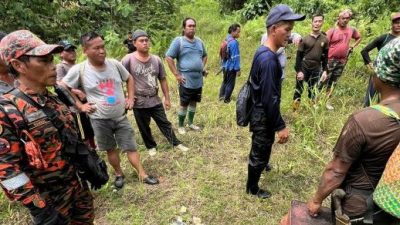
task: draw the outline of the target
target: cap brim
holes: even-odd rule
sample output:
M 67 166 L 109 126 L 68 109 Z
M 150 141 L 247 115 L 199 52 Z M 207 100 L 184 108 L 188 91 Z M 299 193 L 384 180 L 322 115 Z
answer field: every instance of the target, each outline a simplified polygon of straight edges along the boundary
M 25 53 L 24 55 L 33 56 L 44 56 L 50 54 L 54 54 L 62 52 L 64 49 L 64 47 L 60 45 L 48 44 L 44 44 L 46 45 L 41 45 Z
M 73 45 L 67 45 L 69 46 L 65 46 L 64 49 L 65 50 L 73 49 L 73 50 L 77 49 L 77 47 Z
M 293 14 L 284 18 L 282 18 L 282 21 L 303 21 L 306 17 L 305 15 L 297 14 Z

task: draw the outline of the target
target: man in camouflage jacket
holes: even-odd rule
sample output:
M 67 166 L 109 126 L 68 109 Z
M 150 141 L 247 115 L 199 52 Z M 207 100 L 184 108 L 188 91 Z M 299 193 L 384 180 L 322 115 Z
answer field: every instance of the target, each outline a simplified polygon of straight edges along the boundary
M 72 115 L 66 106 L 54 95 L 47 91 L 46 87 L 56 85 L 56 71 L 53 62 L 53 54 L 61 52 L 63 46 L 46 44 L 32 33 L 26 30 L 20 30 L 9 34 L 0 42 L 0 55 L 9 67 L 10 71 L 16 76 L 20 84 L 18 88 L 13 91 L 5 93 L 0 100 L 1 104 L 0 119 L 0 185 L 8 197 L 12 200 L 21 202 L 30 211 L 34 224 L 93 224 L 94 217 L 93 198 L 86 183 L 80 181 L 76 174 L 76 168 L 67 161 L 63 152 L 64 144 L 60 137 L 58 130 L 42 109 L 35 107 L 33 102 L 56 111 L 58 119 L 63 121 L 63 130 L 75 135 L 77 133 Z M 29 102 L 16 96 L 18 92 L 33 100 Z

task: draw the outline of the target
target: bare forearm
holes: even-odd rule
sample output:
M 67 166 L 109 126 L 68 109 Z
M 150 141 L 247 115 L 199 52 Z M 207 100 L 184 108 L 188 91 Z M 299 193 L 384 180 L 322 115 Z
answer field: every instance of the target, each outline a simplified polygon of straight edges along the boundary
M 70 90 L 72 90 L 72 88 L 70 88 L 67 84 L 62 81 L 60 81 L 56 83 L 58 84 L 58 85 L 62 87 L 66 90 L 68 91 L 68 92 L 72 97 L 74 101 L 75 105 L 76 108 L 80 109 L 82 105 L 82 103 L 78 96 Z
M 207 62 L 208 58 L 206 55 L 204 58 L 203 56 L 203 67 L 205 67 Z
M 133 99 L 135 97 L 134 94 L 134 88 L 135 82 L 132 76 L 130 75 L 127 81 L 127 85 L 128 99 Z
M 179 75 L 178 71 L 177 70 L 177 69 L 174 61 L 175 60 L 170 57 L 166 57 L 167 64 L 170 70 L 175 76 Z
M 161 80 L 160 83 L 161 88 L 164 96 L 166 98 L 164 99 L 170 100 L 169 91 L 167 80 L 166 78 L 165 78 Z

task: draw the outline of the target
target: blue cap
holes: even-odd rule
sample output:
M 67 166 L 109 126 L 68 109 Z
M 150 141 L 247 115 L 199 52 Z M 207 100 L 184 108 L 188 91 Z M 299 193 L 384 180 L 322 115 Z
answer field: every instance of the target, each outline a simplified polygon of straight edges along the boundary
M 268 27 L 281 21 L 300 21 L 304 20 L 306 16 L 304 15 L 299 14 L 295 14 L 291 8 L 287 5 L 283 4 L 279 4 L 271 9 L 268 15 L 266 22 L 266 27 Z

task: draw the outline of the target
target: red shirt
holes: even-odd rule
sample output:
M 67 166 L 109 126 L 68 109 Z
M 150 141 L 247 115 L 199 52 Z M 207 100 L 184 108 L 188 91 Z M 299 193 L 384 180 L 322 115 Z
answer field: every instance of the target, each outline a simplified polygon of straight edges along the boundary
M 343 29 L 338 27 L 334 28 L 332 28 L 327 31 L 327 36 L 329 43 L 328 61 L 329 60 L 336 59 L 342 62 L 343 63 L 345 63 L 347 58 L 347 54 L 349 50 L 349 45 L 351 38 L 355 39 L 356 40 L 360 38 L 361 36 L 359 32 L 354 28 L 350 27 L 347 27 Z

